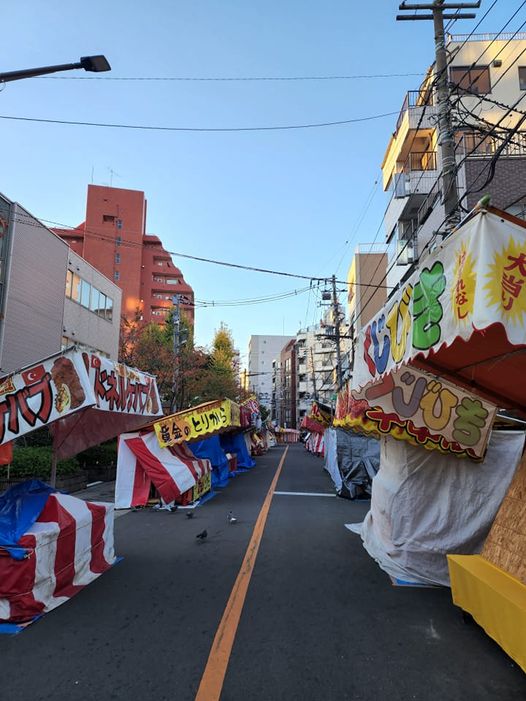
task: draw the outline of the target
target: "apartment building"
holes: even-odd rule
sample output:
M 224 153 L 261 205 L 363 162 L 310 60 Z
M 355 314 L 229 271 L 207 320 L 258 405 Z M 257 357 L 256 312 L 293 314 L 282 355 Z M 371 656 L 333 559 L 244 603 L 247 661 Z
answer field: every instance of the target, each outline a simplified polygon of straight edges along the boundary
M 296 428 L 297 424 L 297 407 L 296 403 L 297 383 L 296 339 L 294 337 L 283 347 L 278 358 L 273 361 L 272 384 L 271 417 L 280 425 L 287 428 Z
M 350 375 L 352 371 L 355 342 L 362 327 L 368 323 L 385 304 L 387 297 L 386 275 L 388 262 L 387 249 L 386 244 L 360 244 L 356 248 L 347 276 L 348 288 L 347 306 L 348 304 L 349 336 L 348 343 L 349 353 L 345 359 L 345 366 L 346 374 Z
M 515 128 L 523 114 L 517 111 L 509 112 L 507 105 L 516 105 L 518 109 L 526 110 L 526 57 L 526 32 L 517 34 L 449 35 L 447 45 L 456 147 L 457 177 L 458 194 L 461 206 L 460 215 L 470 210 L 484 194 L 490 194 L 493 205 L 519 215 L 525 208 L 526 151 L 526 125 L 522 126 L 507 144 L 508 130 Z M 435 69 L 432 65 L 419 88 L 406 94 L 395 128 L 386 150 L 382 165 L 384 190 L 391 194 L 385 217 L 386 238 L 389 248 L 389 271 L 387 281 L 389 286 L 394 286 L 444 231 L 443 183 L 437 119 L 438 107 L 434 85 Z
M 112 359 L 118 359 L 121 310 L 121 289 L 76 253 L 69 248 L 67 263 L 62 335 L 61 344 L 63 348 L 76 344 L 94 347 Z
M 294 337 L 281 335 L 251 335 L 249 340 L 248 355 L 248 390 L 254 393 L 261 404 L 268 408 L 271 408 L 273 387 L 272 377 L 273 369 L 273 361 L 280 358 L 281 352 L 284 347 Z
M 19 204 L 0 194 L 0 374 L 6 374 L 59 351 L 66 345 L 76 343 L 91 347 L 116 359 L 118 350 L 120 301 L 120 289 L 73 252 L 65 242 Z
M 337 392 L 337 355 L 336 350 L 334 313 L 331 306 L 326 312 L 318 324 L 306 328 L 299 331 L 296 337 L 296 415 L 299 424 L 304 416 L 309 412 L 312 402 L 316 399 L 327 405 L 334 404 L 334 397 Z M 351 342 L 349 325 L 344 320 L 343 306 L 339 305 L 340 327 L 341 340 L 340 346 L 344 379 L 348 376 L 350 365 Z
M 181 309 L 190 323 L 194 321 L 193 290 L 186 282 L 180 269 L 174 265 L 171 257 L 158 237 L 146 233 L 147 202 L 144 192 L 126 189 L 94 185 L 88 185 L 85 221 L 74 229 L 53 229 L 81 257 L 117 285 L 122 291 L 122 315 L 131 320 L 137 316 L 146 323 L 153 322 L 162 324 L 173 307 L 173 296 L 178 295 L 181 299 Z

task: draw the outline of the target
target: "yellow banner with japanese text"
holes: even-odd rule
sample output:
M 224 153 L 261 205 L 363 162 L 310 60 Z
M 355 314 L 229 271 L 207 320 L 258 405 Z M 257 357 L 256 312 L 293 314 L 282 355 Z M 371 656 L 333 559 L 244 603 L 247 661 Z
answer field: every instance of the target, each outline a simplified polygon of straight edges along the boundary
M 236 427 L 240 427 L 240 406 L 228 399 L 206 403 L 172 415 L 159 420 L 154 423 L 154 427 L 160 447 L 167 447 L 186 442 L 200 440 Z

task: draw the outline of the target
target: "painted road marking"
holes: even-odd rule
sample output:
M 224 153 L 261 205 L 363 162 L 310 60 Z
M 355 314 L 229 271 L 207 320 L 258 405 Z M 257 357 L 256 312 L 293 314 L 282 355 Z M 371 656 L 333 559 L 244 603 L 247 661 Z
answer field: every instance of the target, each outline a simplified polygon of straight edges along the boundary
M 240 569 L 215 636 L 196 696 L 196 701 L 218 701 L 220 697 L 232 649 L 243 608 L 248 588 L 260 545 L 276 484 L 280 476 L 288 449 L 288 445 L 282 456 L 260 511 Z
M 336 494 L 330 493 L 321 493 L 299 492 L 278 491 L 274 492 L 275 495 L 292 496 L 302 496 L 319 497 L 317 496 L 326 497 L 336 497 Z

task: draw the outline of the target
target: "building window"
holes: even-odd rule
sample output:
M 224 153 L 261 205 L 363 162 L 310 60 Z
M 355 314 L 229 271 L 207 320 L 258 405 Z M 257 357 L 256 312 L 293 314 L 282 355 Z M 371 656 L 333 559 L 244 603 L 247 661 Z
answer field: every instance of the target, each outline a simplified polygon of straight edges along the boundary
M 115 216 L 111 215 L 108 215 L 104 214 L 103 217 L 103 223 L 115 223 Z
M 72 300 L 80 303 L 80 295 L 81 279 L 75 272 L 72 276 L 71 292 L 70 297 Z
M 90 283 L 86 282 L 87 281 L 81 279 L 80 300 L 81 305 L 88 309 L 90 308 L 90 299 L 91 287 Z
M 119 234 L 117 237 L 116 235 L 115 242 L 116 246 L 120 246 L 122 242 L 122 238 Z
M 526 66 L 519 66 L 518 68 L 519 82 L 520 90 L 525 92 L 526 88 Z
M 115 252 L 115 262 L 116 264 L 120 264 L 121 260 L 121 254 L 117 252 L 116 254 Z
M 164 280 L 165 283 L 171 285 L 175 285 L 180 284 L 180 280 L 178 279 L 168 278 Z
M 114 274 L 114 279 L 115 281 L 119 281 L 120 279 L 120 273 L 119 271 L 115 271 Z
M 120 219 L 116 219 L 116 228 L 120 230 L 122 229 L 123 225 L 122 220 Z
M 65 291 L 66 297 L 71 298 L 71 293 L 73 278 L 73 272 L 68 269 L 67 271 L 66 280 L 66 289 Z
M 111 322 L 113 318 L 113 302 L 112 298 L 108 297 L 106 297 L 106 311 L 105 316 L 106 320 L 110 321 Z
M 478 95 L 491 93 L 491 87 L 489 66 L 478 66 L 472 67 L 466 66 L 464 67 L 452 67 L 450 70 L 450 80 L 461 93 Z

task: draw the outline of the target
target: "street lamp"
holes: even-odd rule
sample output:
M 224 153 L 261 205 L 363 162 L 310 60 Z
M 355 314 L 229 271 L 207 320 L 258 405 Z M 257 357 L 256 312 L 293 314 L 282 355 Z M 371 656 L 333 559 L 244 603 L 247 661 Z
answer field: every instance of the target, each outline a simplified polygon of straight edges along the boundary
M 83 69 L 89 72 L 101 72 L 110 71 L 111 67 L 104 55 L 82 57 L 77 63 L 62 64 L 22 70 L 0 73 L 0 83 L 2 83 L 34 77 L 51 73 L 79 69 Z

